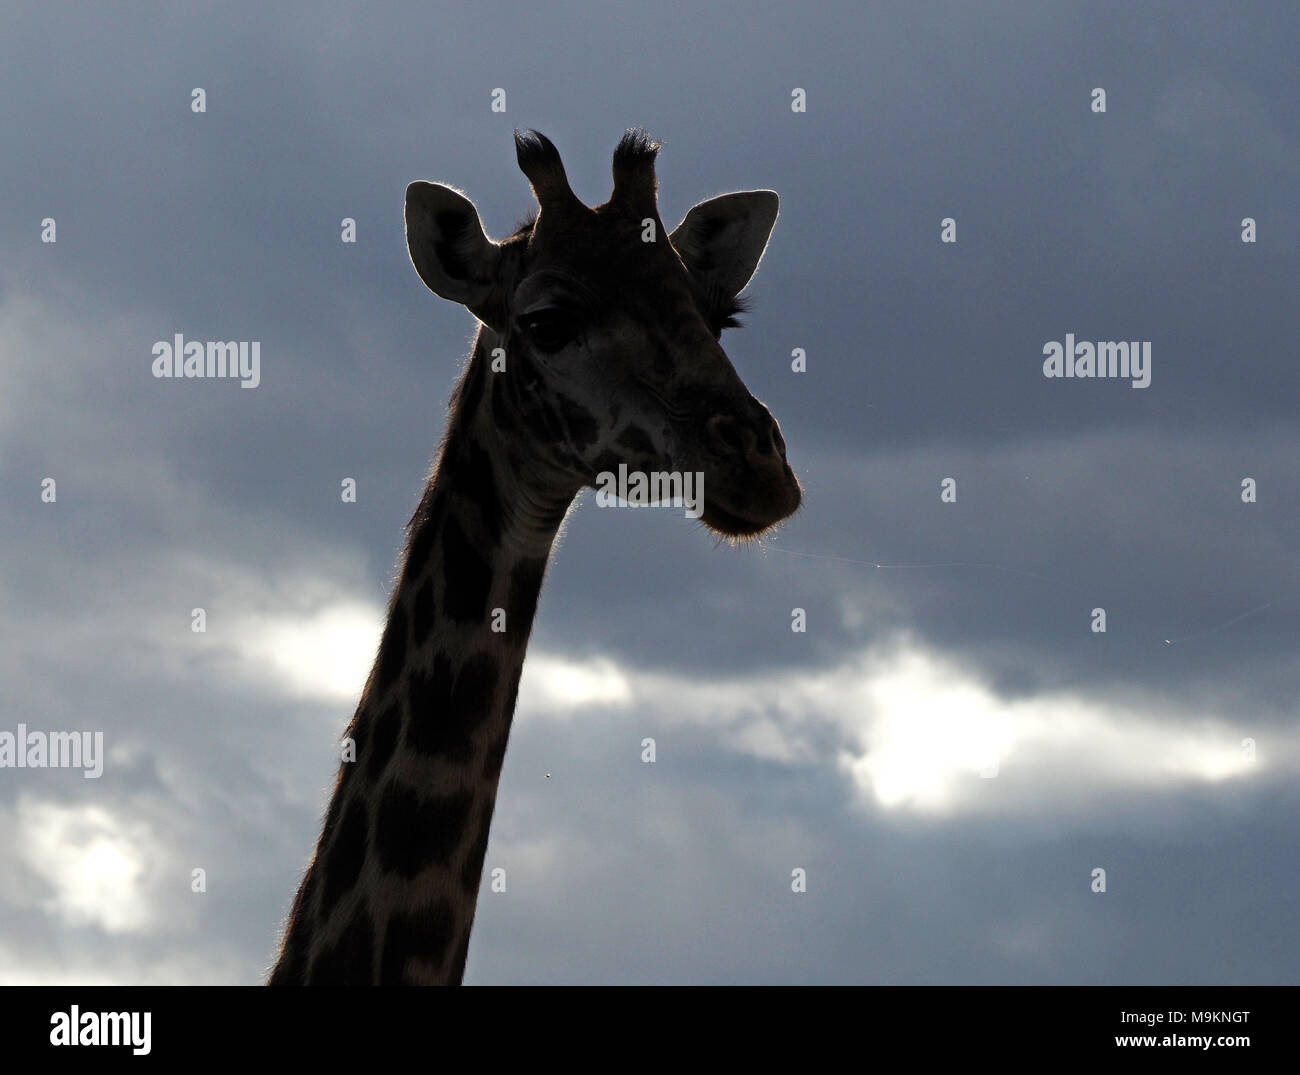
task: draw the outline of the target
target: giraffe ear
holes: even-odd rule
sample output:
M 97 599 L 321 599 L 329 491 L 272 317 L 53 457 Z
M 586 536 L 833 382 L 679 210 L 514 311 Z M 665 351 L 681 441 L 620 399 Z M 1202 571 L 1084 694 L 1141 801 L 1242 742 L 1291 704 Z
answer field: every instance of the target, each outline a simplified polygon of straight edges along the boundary
M 405 220 L 409 254 L 419 276 L 435 294 L 466 306 L 477 315 L 488 307 L 497 288 L 497 274 L 501 256 L 500 247 L 486 236 L 475 206 L 464 195 L 444 185 L 418 181 L 408 185 L 405 200 Z
M 725 194 L 695 205 L 671 234 L 670 240 L 688 269 L 704 283 L 710 293 L 723 300 L 731 300 L 744 288 L 754 273 L 764 252 L 778 214 L 779 198 L 775 191 L 761 190 Z

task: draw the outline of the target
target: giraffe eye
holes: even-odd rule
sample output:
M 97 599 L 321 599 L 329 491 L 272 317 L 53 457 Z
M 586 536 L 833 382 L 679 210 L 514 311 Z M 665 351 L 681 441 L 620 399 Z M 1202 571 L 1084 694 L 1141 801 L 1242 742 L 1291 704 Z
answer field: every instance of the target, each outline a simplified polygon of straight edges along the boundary
M 578 324 L 576 318 L 569 312 L 559 308 L 542 308 L 517 318 L 517 324 L 533 346 L 545 353 L 554 353 L 560 350 L 578 334 Z

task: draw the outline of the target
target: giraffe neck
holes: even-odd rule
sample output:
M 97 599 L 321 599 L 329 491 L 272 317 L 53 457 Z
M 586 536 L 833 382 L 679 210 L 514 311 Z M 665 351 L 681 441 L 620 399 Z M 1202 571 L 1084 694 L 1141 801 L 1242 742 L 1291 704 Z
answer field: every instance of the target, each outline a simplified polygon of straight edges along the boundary
M 535 472 L 536 463 L 507 456 L 493 393 L 514 389 L 488 368 L 496 336 L 482 327 L 469 365 L 453 395 L 448 433 L 408 532 L 408 542 L 375 664 L 347 734 L 356 744 L 355 761 L 343 761 L 317 849 L 295 900 L 271 984 L 451 984 L 462 978 L 494 805 L 530 629 L 551 545 L 576 488 Z

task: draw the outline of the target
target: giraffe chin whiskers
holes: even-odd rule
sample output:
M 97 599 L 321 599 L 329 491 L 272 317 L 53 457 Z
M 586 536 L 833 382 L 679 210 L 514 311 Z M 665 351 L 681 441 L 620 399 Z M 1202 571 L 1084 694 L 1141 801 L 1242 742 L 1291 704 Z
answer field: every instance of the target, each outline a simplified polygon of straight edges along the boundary
M 792 508 L 761 519 L 748 518 L 728 510 L 706 497 L 699 523 L 716 535 L 734 545 L 757 541 L 770 533 L 797 512 L 801 504 L 801 498 L 796 500 Z

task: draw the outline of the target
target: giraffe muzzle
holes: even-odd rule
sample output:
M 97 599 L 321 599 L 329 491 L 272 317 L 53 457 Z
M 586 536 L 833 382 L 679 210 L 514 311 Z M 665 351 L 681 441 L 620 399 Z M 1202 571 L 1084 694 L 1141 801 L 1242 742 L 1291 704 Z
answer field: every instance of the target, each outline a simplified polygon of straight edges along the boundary
M 755 401 L 748 414 L 718 414 L 708 419 L 704 425 L 705 453 L 711 465 L 705 467 L 704 504 L 703 521 L 716 531 L 732 538 L 756 536 L 793 514 L 800 506 L 802 493 L 799 483 L 786 459 L 786 447 L 777 422 L 763 406 Z

